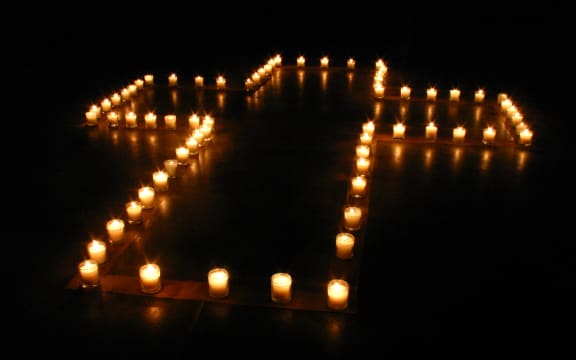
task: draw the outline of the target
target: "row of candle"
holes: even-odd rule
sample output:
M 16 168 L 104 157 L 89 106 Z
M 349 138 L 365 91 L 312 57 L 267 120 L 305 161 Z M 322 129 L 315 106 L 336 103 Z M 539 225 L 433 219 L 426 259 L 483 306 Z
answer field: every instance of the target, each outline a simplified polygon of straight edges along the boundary
M 278 53 L 276 56 L 269 58 L 265 64 L 261 66 L 248 77 L 245 80 L 245 91 L 252 91 L 256 90 L 269 80 L 273 70 L 278 67 L 282 65 L 282 58 Z
M 322 56 L 319 61 L 319 64 L 320 68 L 325 69 L 329 68 L 330 62 L 330 58 L 327 56 Z M 306 57 L 303 55 L 299 55 L 296 59 L 296 65 L 299 69 L 306 66 Z M 350 70 L 356 69 L 355 68 L 356 64 L 356 60 L 352 57 L 349 57 L 346 62 L 346 67 Z

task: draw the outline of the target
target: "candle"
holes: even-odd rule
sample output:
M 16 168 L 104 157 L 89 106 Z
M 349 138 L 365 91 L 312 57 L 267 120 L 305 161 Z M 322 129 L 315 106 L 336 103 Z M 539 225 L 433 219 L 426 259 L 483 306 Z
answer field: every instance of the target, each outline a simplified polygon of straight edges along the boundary
M 194 155 L 198 154 L 199 146 L 198 140 L 192 135 L 188 137 L 186 141 L 186 147 L 187 147 L 189 151 L 189 155 Z
M 117 106 L 121 104 L 122 100 L 121 95 L 118 93 L 114 93 L 111 97 L 112 104 L 113 106 Z
M 362 176 L 359 175 L 354 177 L 351 180 L 351 185 L 350 194 L 354 197 L 363 197 L 365 193 L 367 182 L 366 178 Z
M 341 259 L 350 259 L 353 255 L 353 250 L 355 242 L 355 237 L 353 234 L 345 232 L 341 232 L 336 235 L 336 256 Z
M 435 122 L 429 122 L 427 126 L 426 125 L 425 136 L 426 140 L 435 140 L 437 136 L 437 126 L 433 123 Z
M 393 127 L 393 138 L 396 139 L 404 139 L 405 133 L 405 125 L 402 123 L 396 123 Z
M 357 230 L 360 228 L 362 217 L 362 208 L 355 206 L 348 206 L 344 208 L 344 227 L 349 230 Z
M 495 130 L 492 126 L 487 126 L 483 131 L 483 137 L 482 142 L 485 144 L 493 144 L 495 140 L 496 131 Z
M 143 209 L 149 209 L 154 207 L 155 192 L 153 187 L 147 186 L 141 186 L 143 187 L 139 188 L 138 193 L 139 199 Z
M 194 113 L 188 117 L 188 120 L 190 128 L 195 129 L 199 127 L 200 125 L 200 118 L 198 114 Z
M 526 128 L 524 128 L 519 134 L 519 144 L 522 145 L 527 146 L 531 145 L 532 141 L 533 133 L 530 129 Z
M 128 219 L 129 224 L 134 224 L 141 223 L 142 219 L 143 207 L 141 202 L 137 201 L 129 201 L 131 202 L 127 202 L 125 207 Z
M 410 98 L 411 90 L 411 88 L 405 85 L 401 87 L 400 91 L 400 95 L 401 99 L 402 99 L 406 100 Z
M 114 128 L 118 126 L 119 122 L 119 116 L 117 112 L 113 111 L 107 113 L 107 118 L 109 126 Z
M 370 153 L 370 148 L 369 146 L 361 144 L 356 146 L 356 156 L 358 157 L 362 157 L 366 158 L 369 157 Z
M 321 68 L 328 68 L 329 64 L 329 58 L 327 56 L 323 56 L 320 61 Z
M 131 96 L 131 94 L 128 88 L 123 88 L 120 93 L 123 100 L 129 100 Z
M 150 85 L 152 85 L 154 82 L 154 76 L 151 74 L 147 74 L 145 75 L 144 76 L 144 80 L 145 84 Z
M 360 144 L 363 145 L 369 146 L 372 142 L 372 140 L 373 138 L 371 134 L 365 131 L 363 131 L 360 136 L 359 139 Z
M 273 302 L 278 303 L 286 303 L 290 301 L 292 297 L 291 289 L 292 283 L 292 278 L 290 274 L 286 273 L 279 272 L 271 275 L 271 298 Z
M 460 95 L 460 90 L 456 88 L 452 88 L 451 90 L 450 88 L 450 95 L 449 97 L 450 101 L 459 101 Z
M 171 73 L 173 74 L 170 74 L 168 79 L 169 81 L 169 86 L 176 86 L 178 81 L 178 78 L 176 74 L 175 73 Z
M 189 156 L 190 151 L 189 151 L 188 147 L 184 146 L 180 146 L 175 149 L 176 154 L 176 157 L 179 163 L 179 165 L 184 165 L 188 164 Z
M 362 131 L 367 133 L 371 136 L 373 136 L 375 129 L 375 125 L 373 121 L 371 119 L 370 121 L 364 122 L 362 125 Z
M 229 295 L 229 274 L 227 270 L 223 268 L 214 268 L 209 271 L 208 275 L 209 295 L 212 297 L 221 298 L 225 297 Z
M 160 267 L 155 264 L 147 263 L 149 264 L 142 265 L 139 270 L 139 274 L 141 291 L 145 293 L 155 293 L 161 290 L 161 274 Z
M 82 281 L 82 288 L 93 288 L 99 286 L 100 282 L 99 275 L 98 263 L 93 259 L 88 259 L 79 263 L 78 268 Z
M 197 75 L 194 80 L 195 80 L 195 86 L 198 87 L 203 87 L 204 85 L 204 77 Z
M 384 97 L 385 89 L 384 85 L 380 82 L 378 82 L 374 84 L 374 93 L 376 98 L 382 98 Z
M 152 129 L 156 128 L 156 121 L 157 117 L 155 113 L 151 112 L 147 112 L 144 117 L 145 121 L 145 127 L 148 128 Z
M 168 174 L 166 171 L 162 170 L 156 170 L 152 175 L 152 179 L 154 182 L 154 188 L 155 192 L 168 191 Z
M 90 110 L 85 113 L 86 125 L 89 126 L 95 126 L 98 124 L 97 120 L 98 122 L 99 113 L 95 111 Z
M 436 101 L 437 95 L 437 89 L 433 87 L 429 87 L 426 92 L 427 94 L 427 100 L 432 101 Z
M 370 160 L 367 158 L 362 157 L 358 157 L 356 160 L 356 171 L 358 175 L 365 176 L 368 174 L 370 166 Z
M 90 259 L 94 260 L 96 263 L 100 264 L 105 262 L 106 260 L 106 245 L 104 241 L 94 239 L 87 244 L 87 249 Z
M 466 133 L 466 129 L 463 126 L 459 126 L 453 129 L 453 141 L 456 142 L 460 142 L 464 141 Z
M 104 98 L 101 102 L 101 106 L 102 110 L 106 112 L 111 110 L 112 104 L 110 99 L 108 98 Z
M 139 78 L 134 80 L 134 84 L 136 85 L 137 89 L 142 89 L 144 87 L 144 83 L 145 84 L 143 79 Z
M 305 65 L 305 57 L 301 55 L 297 59 L 297 67 L 304 67 Z
M 221 75 L 219 75 L 216 79 L 216 88 L 220 90 L 221 90 L 225 89 L 226 83 L 226 79 Z
M 108 221 L 106 225 L 107 232 L 111 242 L 114 243 L 121 241 L 123 237 L 125 225 L 123 219 L 113 218 Z
M 167 114 L 164 116 L 165 126 L 168 129 L 175 129 L 176 127 L 176 121 L 177 119 L 175 114 Z
M 137 125 L 137 115 L 133 111 L 129 111 L 125 116 L 126 127 L 131 128 L 135 128 Z
M 347 67 L 349 70 L 353 70 L 355 68 L 356 62 L 353 58 L 349 58 L 347 61 Z
M 481 103 L 484 101 L 485 97 L 485 93 L 483 89 L 477 89 L 474 95 L 474 101 L 477 103 Z
M 133 96 L 137 94 L 137 92 L 138 88 L 136 84 L 129 84 L 127 87 L 128 90 L 130 94 L 131 95 Z
M 328 307 L 332 309 L 338 310 L 342 310 L 348 308 L 349 289 L 349 285 L 347 281 L 340 279 L 334 279 L 328 282 L 327 289 Z
M 178 162 L 176 159 L 168 159 L 163 162 L 164 166 L 164 169 L 170 178 L 175 178 L 176 176 L 176 174 Z

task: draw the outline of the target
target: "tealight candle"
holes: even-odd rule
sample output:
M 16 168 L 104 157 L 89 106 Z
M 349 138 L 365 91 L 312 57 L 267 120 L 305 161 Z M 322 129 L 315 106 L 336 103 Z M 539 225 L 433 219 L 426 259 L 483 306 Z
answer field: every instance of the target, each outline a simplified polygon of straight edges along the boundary
M 145 121 L 145 127 L 148 128 L 152 129 L 156 128 L 156 121 L 157 117 L 155 113 L 151 112 L 147 112 L 144 117 Z
M 474 101 L 477 103 L 481 103 L 484 101 L 485 97 L 485 93 L 483 89 L 477 89 L 474 95 Z
M 348 308 L 349 286 L 348 282 L 342 279 L 334 279 L 329 281 L 327 285 L 327 297 L 328 307 L 332 309 L 338 310 L 342 310 Z
M 370 160 L 367 158 L 362 157 L 358 157 L 356 160 L 356 170 L 357 174 L 361 176 L 365 176 L 368 174 L 370 167 Z
M 178 81 L 178 78 L 176 74 L 175 73 L 171 73 L 168 78 L 169 82 L 169 86 L 176 86 Z
M 155 192 L 153 187 L 149 186 L 143 186 L 139 188 L 138 193 L 139 199 L 143 209 L 150 209 L 154 207 Z
M 361 145 L 357 145 L 355 151 L 356 149 L 356 156 L 359 157 L 368 158 L 370 155 L 370 148 L 369 146 L 360 144 Z
M 91 288 L 98 287 L 100 283 L 98 264 L 94 259 L 88 259 L 79 263 L 78 268 L 81 277 L 82 283 L 82 288 Z
M 135 112 L 131 111 L 127 113 L 126 112 L 125 119 L 126 127 L 131 128 L 135 128 L 137 125 L 137 116 Z
M 456 88 L 452 88 L 449 93 L 450 93 L 449 97 L 450 101 L 459 101 L 460 95 L 460 90 Z
M 183 146 L 178 146 L 175 151 L 176 153 L 176 157 L 179 163 L 179 165 L 184 165 L 188 164 L 190 152 L 188 148 L 189 147 Z
M 177 169 L 178 161 L 175 159 L 168 159 L 163 162 L 164 166 L 164 169 L 170 178 L 175 178 L 177 173 Z
M 493 144 L 495 140 L 496 131 L 495 130 L 492 126 L 487 126 L 483 131 L 483 137 L 482 142 L 485 144 Z
M 115 128 L 113 127 L 118 127 L 119 121 L 119 116 L 117 112 L 113 111 L 112 111 L 108 113 L 107 114 L 107 118 L 109 126 Z
M 351 196 L 356 197 L 363 197 L 365 194 L 367 182 L 366 178 L 362 176 L 359 175 L 354 177 L 351 180 L 351 185 L 350 192 Z
M 209 271 L 208 275 L 209 295 L 216 298 L 221 298 L 225 297 L 229 295 L 229 274 L 227 270 L 223 268 L 214 268 Z
M 134 224 L 141 223 L 142 219 L 143 207 L 141 202 L 137 201 L 131 201 L 126 203 L 126 212 L 128 219 L 129 224 Z
M 175 114 L 166 114 L 164 117 L 165 127 L 168 129 L 175 129 L 176 127 L 176 121 L 177 119 Z
M 93 239 L 92 241 L 88 242 L 87 247 L 87 249 L 90 259 L 94 260 L 96 263 L 100 264 L 105 262 L 107 257 L 106 249 L 106 245 L 104 241 Z
M 344 227 L 349 230 L 357 230 L 360 228 L 362 217 L 362 208 L 355 206 L 348 206 L 344 208 Z
M 114 243 L 119 242 L 123 239 L 125 225 L 123 219 L 113 218 L 108 221 L 106 225 L 107 232 L 110 240 L 110 242 Z
M 297 67 L 304 67 L 305 65 L 305 57 L 301 55 L 297 59 Z
M 356 62 L 353 58 L 349 58 L 347 61 L 347 67 L 349 70 L 353 70 L 355 68 Z
M 533 133 L 530 129 L 526 128 L 524 128 L 519 134 L 519 144 L 522 145 L 527 146 L 531 145 L 532 141 Z
M 169 177 L 167 172 L 163 170 L 158 170 L 154 172 L 153 173 L 153 180 L 154 188 L 156 192 L 163 192 L 168 190 L 169 185 L 168 181 L 168 177 Z
M 150 85 L 152 85 L 154 82 L 154 76 L 151 74 L 147 74 L 145 75 L 144 76 L 144 80 L 145 84 Z
M 402 99 L 406 100 L 410 98 L 411 92 L 411 88 L 405 85 L 401 87 L 400 91 L 400 95 L 401 99 Z
M 437 130 L 438 132 L 437 126 L 433 123 L 435 122 L 429 122 L 427 126 L 426 125 L 425 136 L 426 140 L 430 140 L 432 141 L 436 139 L 437 137 Z
M 221 75 L 219 75 L 216 79 L 216 87 L 218 90 L 222 90 L 225 89 L 226 83 L 226 79 Z
M 463 126 L 459 126 L 453 129 L 453 141 L 456 142 L 460 142 L 464 141 L 466 133 L 466 129 Z
M 352 258 L 353 254 L 353 250 L 355 243 L 355 237 L 353 234 L 345 232 L 341 232 L 336 235 L 336 256 L 341 259 L 348 259 Z
M 436 101 L 437 95 L 437 89 L 433 87 L 429 87 L 426 92 L 427 96 L 427 100 L 430 101 Z
M 204 77 L 200 76 L 202 75 L 198 75 L 194 77 L 195 82 L 195 86 L 198 87 L 203 87 L 204 85 Z
M 321 68 L 328 68 L 329 64 L 329 58 L 326 56 L 325 56 L 321 58 L 320 62 Z
M 139 275 L 141 291 L 145 293 L 155 293 L 161 290 L 161 273 L 160 268 L 157 264 L 147 263 L 149 264 L 142 265 L 139 270 Z
M 286 303 L 291 301 L 292 295 L 291 286 L 292 288 L 292 278 L 290 274 L 286 273 L 279 272 L 271 275 L 271 298 L 273 302 L 278 303 Z
M 393 138 L 396 139 L 404 139 L 405 133 L 405 125 L 402 123 L 395 123 L 393 127 Z

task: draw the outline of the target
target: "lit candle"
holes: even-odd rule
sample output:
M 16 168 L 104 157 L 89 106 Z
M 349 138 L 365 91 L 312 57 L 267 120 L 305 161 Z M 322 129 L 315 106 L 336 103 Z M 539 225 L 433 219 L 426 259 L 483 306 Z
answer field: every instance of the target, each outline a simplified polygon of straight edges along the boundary
M 160 192 L 167 191 L 169 186 L 168 179 L 168 174 L 166 171 L 162 170 L 158 170 L 153 173 L 153 180 L 154 188 L 156 192 Z
M 328 68 L 329 64 L 329 58 L 326 56 L 325 56 L 321 58 L 320 62 L 321 68 Z
M 362 125 L 362 131 L 367 133 L 371 136 L 373 136 L 375 129 L 375 125 L 373 121 L 371 119 L 370 121 L 364 122 Z
M 223 268 L 214 268 L 209 271 L 208 275 L 209 295 L 212 297 L 221 298 L 225 297 L 229 295 L 229 274 L 227 270 Z
M 187 147 L 189 151 L 189 155 L 194 155 L 198 154 L 199 146 L 198 140 L 192 135 L 188 137 L 186 141 L 186 147 Z
M 292 297 L 291 286 L 292 288 L 292 278 L 290 274 L 278 272 L 271 276 L 271 298 L 273 302 L 278 303 L 286 303 L 290 301 Z
M 463 126 L 459 126 L 453 129 L 453 141 L 456 142 L 460 142 L 464 141 L 466 133 L 466 129 Z
M 355 68 L 356 62 L 353 58 L 349 58 L 347 61 L 347 67 L 349 70 L 353 70 Z
M 129 100 L 131 96 L 131 94 L 128 88 L 123 88 L 120 93 L 123 100 Z
M 145 127 L 148 128 L 152 129 L 156 128 L 156 121 L 157 117 L 155 113 L 151 112 L 147 112 L 144 117 L 145 121 Z
M 134 224 L 141 223 L 142 219 L 142 209 L 143 211 L 142 203 L 137 201 L 131 201 L 126 203 L 126 211 L 129 223 Z
M 358 157 L 356 160 L 356 170 L 357 174 L 361 176 L 365 176 L 368 174 L 370 166 L 370 160 L 367 158 L 362 157 Z
M 437 89 L 433 87 L 429 87 L 431 88 L 428 88 L 426 94 L 427 92 L 427 100 L 432 101 L 436 101 L 437 95 Z
M 427 126 L 426 125 L 425 136 L 426 140 L 435 140 L 437 137 L 437 126 L 436 126 L 433 121 L 429 122 Z
M 98 263 L 93 259 L 88 259 L 79 263 L 78 268 L 82 281 L 82 287 L 87 288 L 91 288 L 99 286 L 100 282 L 99 275 Z
M 198 87 L 203 87 L 204 85 L 204 77 L 200 76 L 202 75 L 197 75 L 195 78 L 195 86 Z
M 96 263 L 100 264 L 105 262 L 107 257 L 106 250 L 106 245 L 104 241 L 94 239 L 87 244 L 87 249 L 90 259 L 94 260 Z
M 304 67 L 305 65 L 305 57 L 301 55 L 297 59 L 297 67 Z
M 360 144 L 356 146 L 356 156 L 365 158 L 369 157 L 370 153 L 370 148 L 369 146 Z
M 106 112 L 111 110 L 112 104 L 110 99 L 108 98 L 104 98 L 101 102 L 101 106 L 102 110 Z
M 474 101 L 477 103 L 481 103 L 484 101 L 485 97 L 485 93 L 483 89 L 477 89 L 474 96 Z
M 171 129 L 175 129 L 176 127 L 176 121 L 177 119 L 175 114 L 167 114 L 164 116 L 165 126 L 166 128 Z
M 385 89 L 384 85 L 380 82 L 378 82 L 374 84 L 374 94 L 376 98 L 382 98 L 384 97 Z
M 112 243 L 115 243 L 121 241 L 123 237 L 125 225 L 123 219 L 114 218 L 108 221 L 106 226 L 109 238 Z
M 98 124 L 98 120 L 99 114 L 95 111 L 87 111 L 85 114 L 86 121 L 86 125 L 89 126 L 95 126 Z
M 525 128 L 520 132 L 519 137 L 519 144 L 522 145 L 527 146 L 531 145 L 532 141 L 533 133 L 530 129 L 526 128 Z
M 137 125 L 137 115 L 133 111 L 129 111 L 125 116 L 126 127 L 131 128 L 135 128 Z
M 178 161 L 175 159 L 168 159 L 164 161 L 164 169 L 170 178 L 174 178 L 176 177 Z
M 144 80 L 145 84 L 150 85 L 152 85 L 154 82 L 154 76 L 151 74 L 147 74 L 145 75 L 144 76 Z
M 155 192 L 153 187 L 149 186 L 143 186 L 139 188 L 138 193 L 139 199 L 143 209 L 150 209 L 154 207 Z
M 334 279 L 329 281 L 327 287 L 327 291 L 328 307 L 332 309 L 338 310 L 342 310 L 348 308 L 349 289 L 349 285 L 347 281 L 340 279 Z
M 173 74 L 170 74 L 168 79 L 169 81 L 169 86 L 176 86 L 178 81 L 178 78 L 176 74 L 175 73 L 171 73 Z
M 137 89 L 142 89 L 144 87 L 144 83 L 145 84 L 143 79 L 139 78 L 134 80 L 134 84 L 136 85 Z
M 139 270 L 139 275 L 140 281 L 141 291 L 145 293 L 155 293 L 161 290 L 161 274 L 160 267 L 156 264 L 147 263 L 149 264 L 142 265 Z
M 456 88 L 452 88 L 451 90 L 450 88 L 450 95 L 449 97 L 450 101 L 459 101 L 460 95 L 460 90 Z
M 122 98 L 120 94 L 118 93 L 114 93 L 111 97 L 111 99 L 113 106 L 117 106 L 121 104 L 122 100 Z
M 493 144 L 495 140 L 496 131 L 495 130 L 492 126 L 487 126 L 483 131 L 483 138 L 482 140 L 484 144 Z
M 226 79 L 221 75 L 219 75 L 216 79 L 216 88 L 220 90 L 221 90 L 225 89 L 226 83 Z
M 393 127 L 393 138 L 396 139 L 404 139 L 405 133 L 405 125 L 402 123 L 395 123 Z
M 137 85 L 133 84 L 129 84 L 127 87 L 127 88 L 129 92 L 132 96 L 136 95 L 137 93 L 138 88 Z
M 336 256 L 341 259 L 350 259 L 353 255 L 353 250 L 355 242 L 355 237 L 353 234 L 345 232 L 341 232 L 336 235 Z
M 363 131 L 360 136 L 359 139 L 360 144 L 369 146 L 372 142 L 373 137 L 372 136 L 371 134 L 365 131 Z
M 112 111 L 108 113 L 107 114 L 107 118 L 109 126 L 115 128 L 113 127 L 117 127 L 119 123 L 119 116 L 117 112 L 113 111 Z
M 411 88 L 405 85 L 401 87 L 400 92 L 401 99 L 402 99 L 406 100 L 410 98 L 411 92 Z
M 178 146 L 175 151 L 176 153 L 176 157 L 179 163 L 179 165 L 184 165 L 188 164 L 190 152 L 188 148 L 189 147 L 183 146 Z
M 198 114 L 194 113 L 188 117 L 188 120 L 190 128 L 195 129 L 199 127 L 200 125 L 200 118 Z
M 355 206 L 347 206 L 344 210 L 344 227 L 349 230 L 359 230 L 362 218 L 362 208 Z
M 366 178 L 362 176 L 359 175 L 354 177 L 351 180 L 351 185 L 350 194 L 354 197 L 363 197 L 365 193 L 367 182 Z

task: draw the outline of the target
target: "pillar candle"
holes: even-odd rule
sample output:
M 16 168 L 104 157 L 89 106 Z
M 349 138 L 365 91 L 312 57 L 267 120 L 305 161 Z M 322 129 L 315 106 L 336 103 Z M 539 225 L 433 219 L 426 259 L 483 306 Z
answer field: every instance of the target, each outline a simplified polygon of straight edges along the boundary
M 119 242 L 123 239 L 125 223 L 122 219 L 114 218 L 108 221 L 106 225 L 107 232 L 111 243 L 114 243 Z
M 131 201 L 126 203 L 126 210 L 128 221 L 131 224 L 136 224 L 141 223 L 142 219 L 142 203 L 138 201 Z
M 161 290 L 161 274 L 160 267 L 156 264 L 147 263 L 149 264 L 142 265 L 139 270 L 139 277 L 140 281 L 141 291 L 145 293 L 155 293 Z
M 344 208 L 344 227 L 349 230 L 357 230 L 360 228 L 362 217 L 362 208 L 355 206 L 348 206 Z
M 91 288 L 99 286 L 100 282 L 99 273 L 98 263 L 93 259 L 88 259 L 79 263 L 78 268 L 81 277 L 82 283 L 82 287 L 87 288 Z
M 227 270 L 223 268 L 214 268 L 209 271 L 208 275 L 209 295 L 212 297 L 221 298 L 225 297 L 229 295 L 229 274 Z
M 162 170 L 158 170 L 154 172 L 153 173 L 153 180 L 154 188 L 156 192 L 163 192 L 168 190 L 169 186 L 168 178 L 169 178 L 168 174 L 166 171 Z
M 149 186 L 143 186 L 139 188 L 138 193 L 139 199 L 143 209 L 150 209 L 154 207 L 155 192 L 153 187 Z
M 353 255 L 353 250 L 355 243 L 355 237 L 353 234 L 345 232 L 341 232 L 336 235 L 336 256 L 341 259 L 350 259 Z
M 291 289 L 292 285 L 292 278 L 290 274 L 278 272 L 271 276 L 271 298 L 273 302 L 278 303 L 286 303 L 290 301 L 292 297 L 292 293 Z
M 348 308 L 349 290 L 349 286 L 348 282 L 342 279 L 333 279 L 328 282 L 327 287 L 327 293 L 328 307 L 332 309 L 338 310 L 342 310 Z
M 97 262 L 96 263 L 100 264 L 105 262 L 107 257 L 106 248 L 106 242 L 94 239 L 87 244 L 87 249 L 90 259 L 91 259 Z

